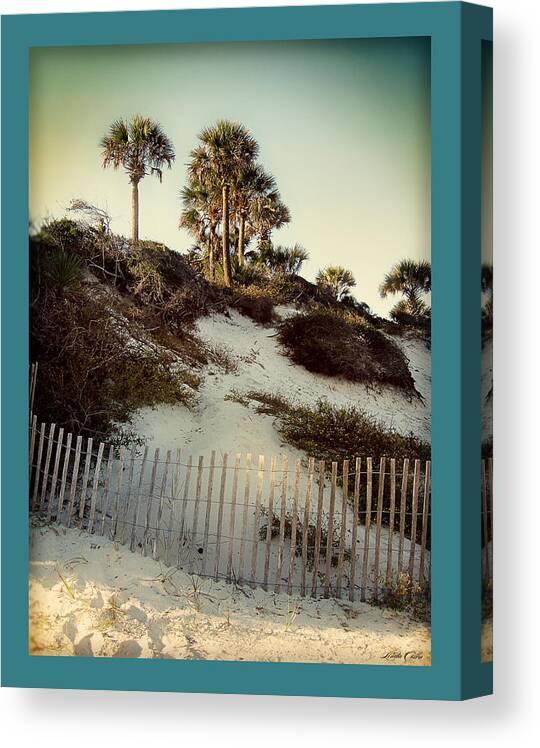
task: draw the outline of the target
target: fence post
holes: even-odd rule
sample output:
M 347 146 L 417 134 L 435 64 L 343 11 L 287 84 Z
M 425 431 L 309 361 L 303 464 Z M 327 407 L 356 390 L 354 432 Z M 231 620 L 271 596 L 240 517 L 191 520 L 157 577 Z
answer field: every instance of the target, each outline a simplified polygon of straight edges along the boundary
M 105 445 L 102 441 L 99 445 L 95 468 L 92 490 L 88 526 L 88 534 L 92 533 L 96 508 L 97 494 L 98 489 L 102 458 Z
M 270 560 L 274 513 L 273 512 L 275 486 L 276 456 L 271 456 L 271 470 L 270 485 L 268 499 L 268 512 L 267 516 L 268 518 L 266 532 L 266 541 L 264 566 L 263 585 L 265 592 L 268 588 L 269 564 Z
M 81 492 L 79 508 L 79 528 L 82 528 L 83 524 L 84 512 L 86 504 L 88 483 L 89 479 L 90 468 L 93 451 L 93 438 L 87 438 L 87 445 L 85 463 L 83 475 L 83 482 L 81 488 Z
M 290 552 L 288 578 L 288 594 L 291 595 L 292 591 L 296 552 L 297 539 L 296 541 L 297 532 L 298 508 L 299 487 L 301 466 L 301 460 L 297 459 L 295 462 L 295 470 L 293 492 L 293 503 L 292 512 L 291 531 Z
M 318 579 L 318 569 L 320 557 L 321 537 L 322 518 L 324 494 L 325 482 L 325 461 L 320 459 L 319 463 L 318 476 L 319 480 L 317 510 L 315 537 L 314 560 L 313 565 L 312 588 L 311 593 L 313 597 L 317 595 Z
M 340 537 L 339 541 L 338 562 L 336 588 L 336 596 L 341 599 L 341 592 L 344 560 L 347 519 L 348 495 L 349 460 L 344 460 L 342 466 L 342 493 L 341 514 Z
M 56 491 L 56 487 L 58 475 L 60 460 L 63 444 L 64 429 L 60 428 L 58 435 L 57 446 L 54 464 L 49 498 L 47 510 L 47 521 L 51 520 Z
M 220 549 L 222 531 L 224 504 L 225 492 L 227 473 L 228 454 L 224 453 L 222 460 L 222 466 L 220 488 L 217 529 L 216 538 L 216 547 L 215 560 L 214 575 L 216 582 L 219 577 Z
M 301 595 L 306 596 L 307 555 L 309 531 L 310 508 L 313 480 L 314 465 L 315 461 L 314 458 L 310 457 L 308 463 L 307 483 L 306 488 L 304 510 L 304 515 L 302 527 L 302 563 L 301 586 Z
M 425 467 L 424 484 L 424 492 L 422 514 L 421 554 L 420 559 L 420 569 L 419 576 L 421 585 L 425 580 L 425 560 L 427 548 L 427 536 L 429 513 L 429 508 L 430 504 L 429 500 L 430 494 L 430 461 L 426 461 Z
M 246 459 L 246 468 L 244 490 L 244 498 L 241 535 L 239 561 L 239 569 L 238 578 L 242 580 L 244 567 L 244 559 L 245 543 L 247 531 L 247 521 L 248 509 L 250 498 L 250 487 L 252 463 L 252 455 L 247 452 Z
M 281 578 L 283 565 L 284 547 L 285 528 L 286 520 L 286 500 L 288 488 L 288 457 L 285 455 L 282 462 L 282 473 L 280 499 L 280 511 L 279 534 L 278 555 L 276 567 L 276 575 L 275 579 L 274 592 L 279 593 L 281 588 Z
M 365 525 L 364 536 L 364 544 L 361 587 L 361 601 L 365 603 L 368 578 L 369 550 L 371 518 L 372 496 L 372 457 L 366 459 L 367 465 L 366 507 Z
M 409 459 L 406 457 L 403 461 L 400 506 L 400 531 L 398 553 L 398 576 L 402 573 L 403 563 L 403 555 L 405 532 L 406 510 L 406 506 L 408 486 L 408 473 Z
M 196 536 L 198 528 L 198 518 L 199 506 L 202 488 L 203 455 L 198 457 L 198 466 L 194 512 L 192 527 L 191 548 L 191 553 L 189 569 L 189 574 L 193 573 L 195 562 Z
M 380 548 L 382 524 L 382 519 L 384 495 L 385 473 L 385 458 L 384 456 L 380 458 L 379 469 L 379 477 L 377 503 L 376 526 L 375 556 L 374 573 L 374 600 L 378 601 L 379 574 L 380 562 Z
M 386 585 L 392 580 L 393 574 L 393 541 L 395 517 L 396 480 L 396 461 L 394 457 L 390 461 L 390 505 L 389 520 L 388 543 L 387 553 L 386 576 Z
M 355 464 L 355 480 L 353 496 L 353 512 L 352 527 L 351 550 L 350 570 L 349 581 L 349 600 L 354 602 L 355 592 L 356 562 L 357 548 L 357 536 L 359 520 L 359 501 L 361 474 L 361 458 L 357 456 Z
M 46 455 L 42 484 L 40 500 L 40 511 L 44 508 L 45 497 L 47 488 L 48 478 L 48 474 L 53 445 L 54 444 L 55 424 L 51 424 L 49 432 Z
M 130 550 L 133 551 L 135 547 L 137 529 L 139 529 L 140 509 L 144 481 L 144 477 L 148 456 L 148 446 L 145 446 L 141 463 L 137 488 L 137 493 L 133 518 L 133 522 L 130 541 Z
M 59 517 L 63 509 L 63 504 L 65 492 L 70 459 L 71 457 L 71 452 L 72 434 L 68 433 L 66 441 L 64 462 L 61 479 L 61 483 L 58 502 L 57 517 Z
M 233 559 L 235 535 L 235 529 L 236 519 L 235 515 L 237 498 L 238 484 L 238 475 L 241 457 L 241 453 L 237 453 L 235 457 L 235 463 L 233 473 L 233 479 L 231 499 L 231 503 L 229 525 L 229 554 L 227 568 L 227 581 L 232 581 L 233 565 Z
M 253 541 L 251 561 L 251 587 L 255 589 L 256 583 L 258 546 L 261 503 L 264 475 L 264 455 L 259 455 L 257 486 L 256 495 L 255 514 L 253 532 Z
M 205 518 L 203 542 L 203 560 L 202 573 L 205 574 L 206 570 L 208 550 L 208 544 L 209 528 L 212 505 L 212 500 L 213 484 L 215 465 L 215 452 L 214 449 L 211 453 L 209 474 Z
M 68 508 L 68 512 L 67 527 L 70 527 L 75 505 L 75 500 L 78 478 L 79 467 L 82 447 L 82 437 L 78 435 L 76 442 L 76 446 L 74 462 L 71 479 L 70 488 L 70 492 Z

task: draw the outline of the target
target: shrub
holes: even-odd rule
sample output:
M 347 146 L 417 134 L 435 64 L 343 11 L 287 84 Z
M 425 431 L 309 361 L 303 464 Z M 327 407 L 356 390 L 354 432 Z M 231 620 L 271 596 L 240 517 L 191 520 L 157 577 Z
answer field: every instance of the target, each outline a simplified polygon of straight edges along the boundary
M 350 313 L 348 319 L 332 311 L 319 308 L 293 316 L 281 323 L 279 331 L 279 339 L 292 360 L 312 372 L 359 382 L 389 384 L 411 392 L 416 392 L 413 379 L 409 371 L 405 357 L 401 349 L 382 332 L 363 320 L 358 320 Z
M 67 292 L 75 288 L 79 283 L 82 277 L 82 262 L 79 256 L 73 254 L 63 249 L 59 251 L 51 252 L 47 257 L 45 265 L 45 270 L 52 284 L 56 287 L 59 292 Z
M 287 442 L 316 458 L 330 461 L 352 459 L 358 456 L 371 456 L 378 457 L 386 455 L 399 459 L 406 458 L 430 459 L 430 446 L 413 435 L 404 436 L 387 427 L 354 405 L 342 406 L 334 405 L 320 398 L 314 405 L 288 405 L 278 416 L 278 429 Z
M 130 329 L 122 324 L 106 302 L 84 286 L 79 286 L 67 294 L 43 274 L 39 280 L 32 274 L 30 318 L 30 357 L 41 365 L 34 406 L 41 420 L 54 423 L 76 433 L 112 436 L 118 431 L 118 424 L 128 422 L 133 411 L 142 406 L 164 402 L 190 404 L 198 380 L 192 373 L 179 371 L 174 355 L 142 343 L 137 345 L 130 339 Z
M 378 606 L 408 613 L 414 619 L 425 623 L 429 623 L 431 618 L 431 592 L 430 585 L 426 583 L 422 584 L 414 581 L 406 574 L 400 574 L 396 580 L 386 580 L 376 603 Z
M 270 324 L 274 318 L 274 304 L 271 298 L 267 296 L 259 296 L 241 295 L 235 303 L 235 306 L 241 314 L 249 317 L 259 324 Z

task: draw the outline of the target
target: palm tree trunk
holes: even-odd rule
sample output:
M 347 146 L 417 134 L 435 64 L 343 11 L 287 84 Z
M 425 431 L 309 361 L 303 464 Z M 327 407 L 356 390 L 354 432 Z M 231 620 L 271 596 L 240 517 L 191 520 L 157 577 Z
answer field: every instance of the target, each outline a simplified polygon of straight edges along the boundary
M 238 259 L 240 266 L 243 266 L 245 261 L 244 258 L 245 227 L 245 216 L 241 211 L 239 219 L 239 225 L 238 248 Z
M 231 287 L 232 279 L 229 242 L 229 184 L 223 184 L 222 193 L 222 198 L 223 202 L 222 209 L 222 247 L 224 284 Z
M 131 207 L 132 209 L 132 243 L 138 243 L 139 239 L 139 208 L 138 185 L 138 181 L 133 181 L 132 184 Z

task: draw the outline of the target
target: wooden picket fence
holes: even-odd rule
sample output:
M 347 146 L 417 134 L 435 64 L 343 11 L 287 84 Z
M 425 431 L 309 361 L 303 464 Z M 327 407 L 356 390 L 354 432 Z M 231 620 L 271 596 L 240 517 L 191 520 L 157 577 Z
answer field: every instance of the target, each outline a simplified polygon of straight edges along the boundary
M 306 466 L 299 458 L 290 467 L 286 456 L 279 458 L 236 454 L 195 458 L 178 450 L 130 451 L 99 443 L 37 421 L 34 415 L 30 427 L 29 463 L 30 509 L 62 524 L 107 537 L 188 572 L 269 589 L 316 596 L 376 598 L 387 583 L 403 574 L 422 585 L 430 582 L 430 461 L 360 458 L 342 463 L 308 460 Z

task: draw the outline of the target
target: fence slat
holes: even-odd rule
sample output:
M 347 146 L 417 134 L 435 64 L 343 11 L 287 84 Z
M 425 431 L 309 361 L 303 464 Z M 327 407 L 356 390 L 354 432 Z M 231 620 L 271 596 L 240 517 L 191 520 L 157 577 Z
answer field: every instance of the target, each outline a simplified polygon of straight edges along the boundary
M 420 476 L 420 471 L 421 465 L 420 460 L 415 460 L 414 468 L 413 481 L 412 511 L 411 526 L 410 550 L 408 572 L 409 577 L 412 582 L 414 575 L 414 568 L 416 545 L 417 516 L 418 512 L 418 499 Z
M 100 535 L 105 537 L 105 525 L 108 509 L 112 475 L 114 464 L 114 447 L 110 445 L 107 458 L 107 468 L 105 474 L 105 479 L 101 502 L 101 520 Z
M 271 456 L 271 463 L 270 485 L 269 489 L 267 515 L 268 520 L 267 522 L 265 544 L 265 554 L 263 578 L 263 589 L 267 591 L 268 587 L 269 565 L 270 561 L 274 514 L 273 508 L 274 506 L 275 480 L 276 464 L 277 460 L 276 456 Z
M 222 465 L 219 500 L 218 515 L 216 538 L 216 547 L 214 573 L 214 577 L 216 581 L 219 579 L 219 569 L 221 546 L 221 541 L 223 518 L 225 491 L 227 474 L 228 454 L 224 453 L 222 460 Z
M 199 456 L 198 461 L 198 466 L 195 501 L 192 528 L 190 565 L 189 564 L 190 574 L 193 573 L 195 562 L 195 553 L 197 542 L 198 518 L 200 499 L 201 498 L 202 484 L 203 464 L 204 460 L 203 456 Z
M 286 503 L 288 487 L 288 456 L 284 455 L 282 463 L 282 472 L 280 498 L 279 538 L 278 545 L 278 553 L 276 567 L 276 572 L 274 588 L 274 592 L 279 593 L 281 588 L 281 580 L 284 556 L 284 544 L 286 520 Z
M 341 515 L 341 520 L 339 542 L 336 588 L 336 596 L 341 599 L 341 593 L 345 548 L 347 521 L 348 493 L 349 467 L 349 460 L 344 460 L 342 467 L 342 492 Z
M 402 573 L 403 565 L 404 542 L 405 534 L 406 508 L 408 484 L 408 478 L 409 458 L 403 460 L 401 489 L 400 506 L 400 524 L 399 535 L 398 558 L 398 576 Z
M 48 476 L 51 456 L 54 442 L 55 424 L 51 424 L 49 432 L 45 463 L 44 467 L 40 500 L 40 510 L 43 510 L 48 480 Z
M 322 517 L 325 482 L 325 460 L 319 460 L 318 478 L 319 482 L 318 489 L 318 496 L 317 511 L 313 567 L 312 584 L 312 588 L 311 592 L 312 596 L 316 596 L 318 584 L 318 570 L 320 555 Z
M 71 520 L 74 512 L 76 491 L 77 485 L 80 460 L 82 448 L 82 437 L 78 435 L 76 442 L 75 456 L 71 479 L 68 509 L 67 527 L 69 528 L 71 524 Z
M 31 433 L 30 437 L 29 456 L 29 486 L 33 485 L 32 484 L 33 462 L 34 456 L 35 444 L 37 429 L 37 416 L 34 415 L 32 418 Z
M 363 603 L 366 599 L 366 592 L 368 580 L 369 563 L 371 515 L 372 499 L 372 480 L 373 474 L 372 457 L 366 458 L 367 466 L 366 501 L 366 511 L 364 533 L 364 543 L 361 586 L 361 600 Z
M 203 548 L 203 560 L 202 573 L 205 574 L 206 570 L 208 550 L 208 543 L 210 520 L 212 505 L 212 500 L 213 484 L 215 465 L 215 451 L 211 451 L 210 466 L 208 482 L 207 498 L 205 515 L 205 519 L 203 543 L 202 550 Z
M 123 479 L 125 455 L 126 451 L 125 447 L 121 445 L 119 452 L 117 485 L 112 512 L 110 534 L 112 542 L 116 542 L 117 538 L 118 522 L 120 508 L 120 504 L 122 492 Z
M 93 530 L 93 526 L 96 508 L 97 496 L 103 453 L 105 446 L 102 441 L 99 445 L 95 468 L 94 475 L 91 497 L 90 510 L 88 525 L 88 533 L 91 534 Z
M 57 517 L 59 517 L 63 509 L 63 504 L 66 487 L 69 464 L 71 456 L 72 433 L 68 433 L 66 438 L 65 453 L 60 486 L 59 496 L 58 500 Z
M 189 542 L 189 533 L 186 533 L 186 517 L 187 505 L 189 494 L 193 457 L 192 455 L 189 455 L 184 482 L 184 487 L 182 505 L 182 509 L 180 529 L 180 534 L 178 544 L 178 552 L 177 556 L 178 560 L 178 564 L 180 566 L 182 550 L 187 542 L 191 546 Z
M 298 506 L 299 488 L 301 468 L 301 460 L 297 459 L 295 462 L 295 467 L 293 493 L 293 502 L 292 513 L 291 530 L 290 551 L 288 577 L 288 594 L 291 595 L 292 590 L 296 553 L 296 544 L 298 513 Z
M 131 531 L 130 544 L 130 550 L 134 551 L 136 543 L 136 536 L 139 529 L 140 517 L 140 510 L 144 480 L 144 476 L 148 458 L 149 447 L 145 446 L 143 453 L 139 475 L 135 505 L 133 517 L 133 523 Z
M 253 538 L 251 562 L 251 585 L 254 589 L 256 585 L 257 567 L 258 544 L 259 538 L 259 531 L 261 504 L 264 476 L 264 463 L 265 459 L 263 455 L 259 455 L 257 484 L 256 495 L 255 514 L 252 539 Z
M 144 531 L 142 552 L 145 557 L 147 553 L 150 535 L 151 521 L 152 508 L 154 500 L 154 494 L 158 465 L 159 463 L 160 449 L 156 448 L 154 452 L 154 458 L 152 466 L 151 476 L 148 499 Z
M 393 573 L 393 541 L 395 517 L 396 480 L 396 461 L 394 457 L 390 461 L 390 499 L 389 522 L 387 556 L 386 571 L 386 585 L 391 581 Z
M 356 564 L 357 562 L 357 538 L 359 519 L 359 502 L 361 474 L 361 458 L 357 457 L 355 463 L 355 480 L 353 492 L 353 511 L 352 526 L 351 549 L 350 569 L 349 580 L 349 600 L 354 602 L 355 594 Z
M 35 510 L 37 507 L 37 501 L 38 491 L 41 475 L 41 460 L 43 451 L 46 428 L 46 424 L 42 422 L 39 441 L 38 445 L 38 449 L 34 479 L 34 487 L 32 501 L 32 505 Z
M 60 428 L 57 439 L 57 445 L 54 464 L 49 498 L 47 510 L 47 521 L 50 521 L 52 516 L 53 506 L 56 494 L 56 488 L 61 455 L 63 444 L 64 429 Z
M 304 504 L 304 513 L 302 527 L 302 560 L 301 583 L 301 596 L 306 596 L 306 584 L 308 547 L 309 527 L 311 500 L 313 481 L 314 466 L 315 462 L 314 458 L 309 458 L 308 465 L 307 480 Z
M 123 545 L 125 541 L 125 530 L 128 517 L 129 509 L 132 493 L 134 470 L 136 454 L 135 448 L 132 448 L 130 455 L 127 483 L 127 488 L 126 495 L 122 502 L 121 520 L 119 515 L 119 522 L 118 541 Z
M 238 578 L 243 579 L 245 543 L 247 530 L 247 520 L 250 497 L 251 468 L 252 464 L 252 456 L 249 452 L 246 456 L 246 466 L 244 492 L 244 500 L 240 546 L 239 561 L 239 567 Z
M 376 525 L 375 557 L 374 570 L 374 601 L 378 600 L 380 557 L 381 538 L 382 524 L 385 477 L 385 457 L 380 457 L 379 470 L 379 477 L 377 502 Z
M 231 582 L 233 571 L 233 554 L 235 546 L 235 533 L 236 517 L 235 517 L 237 497 L 238 487 L 238 477 L 241 458 L 241 454 L 237 453 L 235 456 L 235 463 L 233 473 L 233 477 L 230 512 L 229 525 L 229 551 L 227 569 L 227 581 Z
M 425 565 L 427 549 L 427 538 L 428 530 L 429 508 L 430 486 L 430 461 L 426 461 L 425 465 L 424 482 L 424 489 L 422 513 L 421 547 L 419 578 L 421 584 L 423 584 L 425 580 Z
M 178 516 L 180 512 L 180 504 L 179 500 L 180 490 L 180 470 L 181 450 L 177 447 L 175 455 L 174 470 L 171 477 L 171 497 L 168 501 L 170 509 L 167 538 L 166 539 L 166 550 L 165 555 L 168 565 L 172 566 L 172 552 L 174 544 L 174 532 L 175 516 Z M 178 542 L 180 543 L 180 537 Z
M 165 464 L 163 470 L 160 490 L 160 494 L 156 522 L 156 528 L 153 543 L 153 548 L 152 555 L 155 561 L 157 558 L 157 550 L 160 532 L 163 536 L 165 534 L 162 527 L 163 511 L 166 493 L 168 475 L 171 459 L 171 450 L 167 450 Z M 166 548 L 166 541 L 164 544 L 164 548 Z
M 87 445 L 85 463 L 83 475 L 83 482 L 82 482 L 79 508 L 79 528 L 82 528 L 86 503 L 87 493 L 92 454 L 93 452 L 93 438 L 91 437 L 87 439 Z
M 331 469 L 331 486 L 330 501 L 328 515 L 326 551 L 325 564 L 325 573 L 324 594 L 325 598 L 329 597 L 332 566 L 333 549 L 334 515 L 337 485 L 337 462 L 332 462 Z

